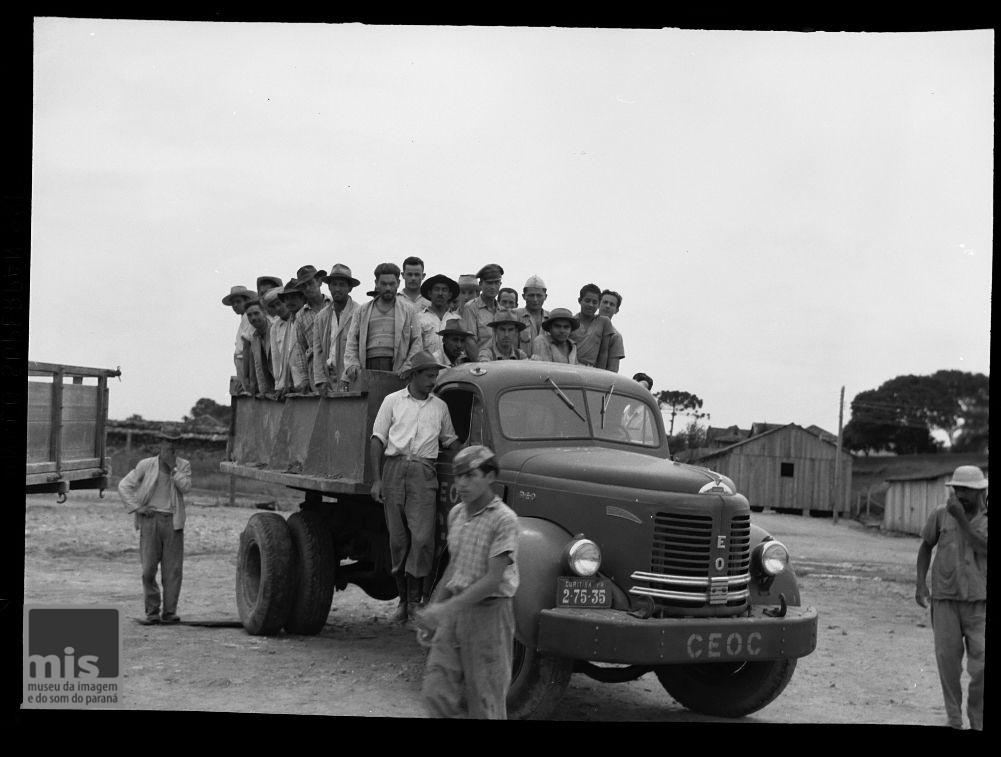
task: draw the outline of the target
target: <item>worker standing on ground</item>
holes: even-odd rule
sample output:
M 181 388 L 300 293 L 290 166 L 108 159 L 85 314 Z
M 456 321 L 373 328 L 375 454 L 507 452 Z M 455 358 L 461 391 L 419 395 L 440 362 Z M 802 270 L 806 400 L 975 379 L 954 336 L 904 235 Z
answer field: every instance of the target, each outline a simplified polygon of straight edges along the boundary
M 961 676 L 964 644 L 970 678 L 967 695 L 967 711 L 971 729 L 982 730 L 985 677 L 985 645 L 987 593 L 988 525 L 986 502 L 988 481 L 977 466 L 959 466 L 946 484 L 954 490 L 946 504 L 938 507 L 931 513 L 922 532 L 916 567 L 916 602 L 924 608 L 931 598 L 931 620 L 934 634 L 935 652 L 949 726 L 959 729 L 963 728 Z M 931 566 L 932 586 L 929 593 L 926 579 L 934 547 L 934 562 Z
M 491 488 L 499 469 L 494 453 L 486 447 L 477 445 L 462 450 L 454 458 L 455 483 L 461 501 L 452 508 L 448 517 L 449 564 L 431 603 L 417 614 L 420 631 L 431 639 L 422 693 L 426 709 L 434 717 L 466 717 L 481 719 L 507 719 L 506 700 L 511 678 L 514 629 L 513 597 L 520 583 L 517 562 L 518 525 L 516 515 Z
M 186 517 L 183 495 L 191 489 L 191 467 L 189 461 L 176 456 L 175 443 L 181 439 L 180 430 L 174 426 L 163 426 L 158 434 L 159 450 L 156 456 L 143 459 L 118 484 L 119 493 L 129 512 L 135 514 L 135 527 L 140 533 L 140 555 L 144 591 L 146 624 L 175 623 L 179 621 L 176 611 L 182 582 L 183 556 L 183 531 Z M 163 585 L 163 599 L 161 616 L 161 593 L 155 577 L 159 566 Z

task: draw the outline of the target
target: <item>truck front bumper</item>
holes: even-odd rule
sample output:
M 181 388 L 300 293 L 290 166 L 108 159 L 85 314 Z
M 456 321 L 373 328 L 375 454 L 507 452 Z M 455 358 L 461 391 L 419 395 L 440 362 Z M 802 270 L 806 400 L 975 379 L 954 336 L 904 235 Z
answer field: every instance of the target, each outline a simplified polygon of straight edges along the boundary
M 762 660 L 803 657 L 815 650 L 818 615 L 814 608 L 788 607 L 785 617 L 772 617 L 764 614 L 760 607 L 752 607 L 751 615 L 727 618 L 691 618 L 639 619 L 619 609 L 548 609 L 541 612 L 538 649 L 548 654 L 587 661 L 644 665 Z

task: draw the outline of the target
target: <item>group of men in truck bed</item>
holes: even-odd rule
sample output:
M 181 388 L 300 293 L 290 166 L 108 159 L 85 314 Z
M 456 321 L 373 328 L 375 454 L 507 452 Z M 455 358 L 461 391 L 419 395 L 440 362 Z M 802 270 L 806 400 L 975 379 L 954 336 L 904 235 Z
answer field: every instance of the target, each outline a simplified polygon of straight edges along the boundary
M 527 279 L 522 290 L 523 307 L 514 289 L 502 287 L 503 268 L 497 264 L 484 265 L 476 274 L 460 275 L 456 281 L 444 274 L 426 276 L 422 259 L 408 256 L 400 268 L 393 263 L 381 263 L 374 269 L 374 286 L 365 302 L 357 302 L 350 294 L 360 283 L 346 264 L 334 264 L 328 272 L 305 264 L 287 281 L 268 275 L 257 277 L 256 290 L 234 285 L 221 302 L 240 316 L 234 355 L 236 374 L 230 393 L 278 400 L 291 393 L 323 395 L 350 388 L 362 368 L 406 374 L 416 353 L 426 350 L 444 365 L 505 359 L 529 359 L 587 365 L 617 372 L 624 353 L 622 336 L 611 323 L 623 300 L 619 293 L 590 284 L 581 287 L 577 314 L 566 308 L 544 309 L 547 293 L 545 282 L 536 274 Z

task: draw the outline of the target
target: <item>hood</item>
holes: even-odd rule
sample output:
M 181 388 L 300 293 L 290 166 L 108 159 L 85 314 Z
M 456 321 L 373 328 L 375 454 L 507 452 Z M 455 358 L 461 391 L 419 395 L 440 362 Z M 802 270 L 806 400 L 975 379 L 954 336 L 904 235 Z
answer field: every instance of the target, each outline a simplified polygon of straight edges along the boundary
M 525 475 L 591 483 L 662 492 L 672 492 L 697 495 L 702 487 L 721 478 L 735 490 L 728 478 L 711 473 L 706 469 L 630 451 L 597 447 L 569 447 L 518 450 L 507 453 L 500 461 L 502 469 L 517 471 L 519 479 Z

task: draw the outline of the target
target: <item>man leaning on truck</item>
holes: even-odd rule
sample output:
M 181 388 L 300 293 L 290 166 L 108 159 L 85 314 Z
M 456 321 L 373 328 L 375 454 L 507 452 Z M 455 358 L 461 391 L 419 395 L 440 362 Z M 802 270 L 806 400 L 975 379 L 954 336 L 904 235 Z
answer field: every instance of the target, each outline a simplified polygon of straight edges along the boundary
M 440 364 L 427 350 L 415 354 L 408 376 L 408 386 L 385 397 L 374 421 L 370 449 L 374 478 L 371 495 L 375 501 L 383 503 L 390 544 L 392 568 L 400 599 L 392 620 L 402 622 L 413 617 L 418 605 L 430 597 L 434 551 L 435 511 L 438 482 L 435 467 L 440 445 L 447 449 L 459 446 L 446 403 L 432 392 L 440 370 L 448 366 Z

